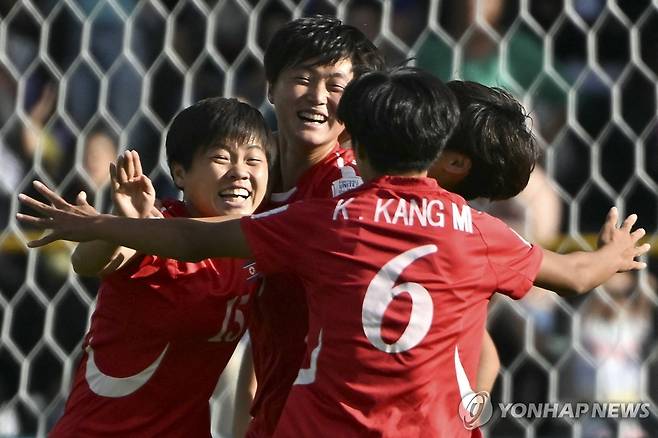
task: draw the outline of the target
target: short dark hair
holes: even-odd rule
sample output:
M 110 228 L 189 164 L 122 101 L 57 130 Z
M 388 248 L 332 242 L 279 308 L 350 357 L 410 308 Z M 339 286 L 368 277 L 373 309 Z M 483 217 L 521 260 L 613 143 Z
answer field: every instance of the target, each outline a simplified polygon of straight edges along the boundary
M 508 199 L 516 195 L 526 187 L 531 173 L 539 156 L 539 150 L 533 134 L 526 122 L 529 117 L 524 108 L 511 94 L 500 88 L 490 87 L 474 82 L 454 80 L 446 83 L 456 97 L 460 107 L 461 115 L 459 125 L 446 145 L 446 149 L 462 153 L 470 158 L 472 163 L 470 173 L 452 190 L 467 199 L 481 197 L 496 200 Z
M 214 97 L 201 100 L 178 113 L 174 118 L 168 131 L 166 139 L 166 149 L 167 161 L 171 171 L 172 163 L 178 163 L 186 170 L 190 168 L 196 154 L 204 152 L 211 147 L 221 144 L 244 144 L 248 142 L 257 142 L 264 147 L 269 161 L 273 143 L 272 134 L 261 113 L 255 108 L 234 98 Z
M 325 65 L 331 65 L 343 59 L 349 59 L 353 65 L 354 78 L 367 71 L 383 69 L 384 65 L 384 59 L 376 47 L 360 30 L 353 26 L 344 24 L 336 17 L 324 15 L 316 15 L 290 21 L 274 34 L 266 50 L 264 57 L 264 64 L 267 81 L 272 84 L 276 82 L 282 70 L 297 66 L 307 61 L 313 61 L 310 66 Z
M 428 169 L 437 157 L 459 120 L 459 110 L 456 99 L 448 88 L 441 80 L 427 72 L 413 67 L 401 67 L 386 71 L 380 71 L 368 73 L 352 81 L 346 88 L 339 104 L 337 113 L 351 135 L 353 144 L 358 153 L 363 148 L 371 166 L 379 172 L 386 174 L 395 174 L 411 171 L 420 171 Z

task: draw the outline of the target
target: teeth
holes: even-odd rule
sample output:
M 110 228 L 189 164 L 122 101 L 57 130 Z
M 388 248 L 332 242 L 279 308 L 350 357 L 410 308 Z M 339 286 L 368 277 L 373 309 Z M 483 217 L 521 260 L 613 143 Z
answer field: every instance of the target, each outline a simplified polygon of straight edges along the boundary
M 299 113 L 298 113 L 301 118 L 306 119 L 310 121 L 321 123 L 325 122 L 327 118 L 326 116 L 319 114 L 308 112 L 301 112 Z
M 243 188 L 229 188 L 231 189 L 227 189 L 220 192 L 220 196 L 228 196 L 248 198 L 250 194 L 248 190 Z

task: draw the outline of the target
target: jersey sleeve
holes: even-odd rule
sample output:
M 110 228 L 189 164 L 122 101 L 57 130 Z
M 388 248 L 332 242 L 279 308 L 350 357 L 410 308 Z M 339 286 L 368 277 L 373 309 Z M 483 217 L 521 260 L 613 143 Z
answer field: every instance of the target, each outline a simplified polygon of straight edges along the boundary
M 503 222 L 498 219 L 483 213 L 477 215 L 482 219 L 476 222 L 486 246 L 488 262 L 496 278 L 497 291 L 516 299 L 520 299 L 530 290 L 539 271 L 543 255 L 541 247 L 529 243 Z
M 259 271 L 265 275 L 283 272 L 297 273 L 302 272 L 309 263 L 309 255 L 305 249 L 309 237 L 313 235 L 314 222 L 312 218 L 316 215 L 310 202 L 300 201 L 241 219 L 241 227 L 253 254 Z

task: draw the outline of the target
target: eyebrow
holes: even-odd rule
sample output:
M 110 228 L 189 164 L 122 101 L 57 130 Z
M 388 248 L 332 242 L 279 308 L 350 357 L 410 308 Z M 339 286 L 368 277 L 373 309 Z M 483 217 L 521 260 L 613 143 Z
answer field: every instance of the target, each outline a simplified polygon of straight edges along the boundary
M 299 66 L 292 68 L 291 71 L 299 70 L 304 72 L 311 73 L 314 66 L 304 65 L 299 65 Z M 347 79 L 347 75 L 341 72 L 335 72 L 327 76 L 331 78 L 336 78 Z
M 255 148 L 262 150 L 264 153 L 265 151 L 265 150 L 262 145 L 256 144 L 250 144 L 246 146 L 248 147 L 246 148 L 250 149 Z
M 230 150 L 234 150 L 244 145 L 233 145 L 219 144 L 214 147 L 221 149 Z M 248 144 L 246 145 L 247 149 L 257 148 L 263 151 L 265 151 L 264 147 L 260 144 L 252 143 L 253 144 Z

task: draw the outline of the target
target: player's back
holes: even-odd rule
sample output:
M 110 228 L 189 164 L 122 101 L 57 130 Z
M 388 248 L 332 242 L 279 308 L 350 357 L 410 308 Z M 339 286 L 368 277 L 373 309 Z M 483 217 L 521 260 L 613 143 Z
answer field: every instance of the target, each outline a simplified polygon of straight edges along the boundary
M 487 259 L 489 250 L 477 226 L 481 215 L 472 211 L 460 197 L 440 189 L 432 179 L 384 177 L 333 200 L 315 200 L 291 205 L 276 219 L 276 215 L 253 219 L 245 229 L 259 264 L 264 270 L 293 269 L 306 285 L 309 311 L 309 328 L 307 358 L 288 399 L 275 436 L 420 436 L 441 437 L 470 436 L 459 416 L 460 395 L 471 388 L 459 387 L 458 376 L 462 367 L 473 382 L 478 354 L 466 353 L 467 363 L 462 363 L 462 350 L 479 349 L 483 326 L 464 319 L 484 315 L 487 300 L 498 285 L 495 273 Z M 269 222 L 283 241 L 304 242 L 297 248 L 281 248 L 282 242 L 275 242 L 286 262 L 273 260 L 258 242 L 269 234 L 258 234 Z M 519 289 L 528 288 L 531 282 L 519 282 Z M 525 256 L 533 249 L 526 247 Z

